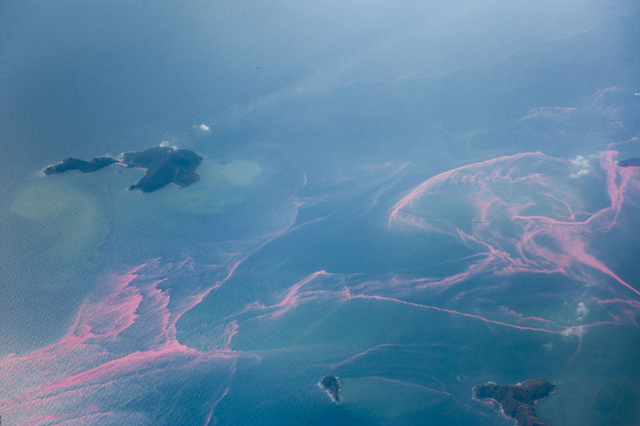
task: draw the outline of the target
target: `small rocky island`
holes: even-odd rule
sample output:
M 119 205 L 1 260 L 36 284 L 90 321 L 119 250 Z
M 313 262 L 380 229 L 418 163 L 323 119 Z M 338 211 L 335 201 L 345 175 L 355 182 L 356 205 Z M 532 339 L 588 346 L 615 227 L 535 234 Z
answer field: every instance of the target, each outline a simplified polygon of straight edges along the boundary
M 318 384 L 322 389 L 324 389 L 329 396 L 335 403 L 339 403 L 341 400 L 341 383 L 338 377 L 331 376 L 324 376 Z
M 117 162 L 116 159 L 108 157 L 101 157 L 86 161 L 73 158 L 67 158 L 58 164 L 46 167 L 43 171 L 45 175 L 58 174 L 71 170 L 78 170 L 84 173 L 94 172 Z
M 549 396 L 557 387 L 546 379 L 533 379 L 514 385 L 500 385 L 490 382 L 476 387 L 473 391 L 474 397 L 480 399 L 492 399 L 499 403 L 504 415 L 516 420 L 517 424 L 521 426 L 549 426 L 537 416 L 534 411 L 534 405 L 537 401 Z
M 199 176 L 195 171 L 204 158 L 192 151 L 163 146 L 159 146 L 140 152 L 130 152 L 124 153 L 121 159 L 117 159 L 109 157 L 100 157 L 88 161 L 71 158 L 67 158 L 58 164 L 46 167 L 42 172 L 46 175 L 59 174 L 71 170 L 79 170 L 85 173 L 93 172 L 116 163 L 125 165 L 129 168 L 141 168 L 146 170 L 146 175 L 135 184 L 130 186 L 129 190 L 138 190 L 147 193 L 160 189 L 170 184 L 174 184 L 181 188 L 191 185 L 199 180 Z
M 634 157 L 619 161 L 617 164 L 620 167 L 640 167 L 640 157 Z

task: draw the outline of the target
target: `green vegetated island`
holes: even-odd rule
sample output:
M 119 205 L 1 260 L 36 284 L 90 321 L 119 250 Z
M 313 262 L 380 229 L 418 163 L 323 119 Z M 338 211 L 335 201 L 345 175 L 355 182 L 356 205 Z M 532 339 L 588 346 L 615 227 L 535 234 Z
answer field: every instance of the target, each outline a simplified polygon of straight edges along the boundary
M 552 383 L 545 379 L 533 379 L 514 385 L 500 385 L 490 382 L 476 387 L 473 390 L 474 397 L 478 399 L 494 399 L 500 406 L 504 415 L 516 420 L 517 424 L 521 426 L 548 426 L 548 424 L 542 420 L 535 414 L 534 407 L 536 402 L 550 395 L 555 390 L 556 386 Z
M 199 154 L 189 150 L 161 146 L 148 149 L 141 152 L 125 152 L 120 159 L 108 157 L 101 157 L 86 161 L 73 158 L 68 158 L 57 164 L 46 167 L 42 172 L 46 175 L 59 174 L 71 170 L 78 170 L 85 173 L 93 172 L 117 163 L 125 165 L 129 168 L 140 168 L 146 170 L 146 175 L 135 184 L 130 186 L 128 190 L 138 190 L 144 193 L 148 193 L 162 188 L 170 184 L 174 184 L 182 188 L 190 185 L 198 181 L 200 177 L 195 171 L 203 159 Z

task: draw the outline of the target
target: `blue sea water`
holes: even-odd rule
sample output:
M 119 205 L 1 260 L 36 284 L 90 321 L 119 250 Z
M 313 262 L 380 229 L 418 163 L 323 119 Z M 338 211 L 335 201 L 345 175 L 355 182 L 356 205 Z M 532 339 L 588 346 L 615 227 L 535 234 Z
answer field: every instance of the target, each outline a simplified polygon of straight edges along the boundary
M 490 381 L 508 384 L 544 376 L 558 385 L 557 392 L 535 406 L 542 419 L 557 425 L 636 425 L 640 420 L 638 355 L 640 351 L 638 241 L 639 175 L 607 162 L 606 151 L 618 151 L 616 159 L 640 155 L 639 3 L 633 1 L 491 2 L 264 2 L 32 1 L 0 2 L 0 411 L 4 424 L 192 425 L 378 424 L 507 425 L 495 408 L 472 400 L 472 387 Z M 115 166 L 95 172 L 42 176 L 41 168 L 71 156 L 84 159 L 150 148 L 162 143 L 196 151 L 204 157 L 200 182 L 186 188 L 168 187 L 148 195 L 126 190 L 144 173 Z M 330 373 L 342 381 L 342 403 L 334 404 L 316 383 Z M 436 177 L 424 192 L 392 212 L 422 183 Z M 544 217 L 524 221 L 513 215 Z

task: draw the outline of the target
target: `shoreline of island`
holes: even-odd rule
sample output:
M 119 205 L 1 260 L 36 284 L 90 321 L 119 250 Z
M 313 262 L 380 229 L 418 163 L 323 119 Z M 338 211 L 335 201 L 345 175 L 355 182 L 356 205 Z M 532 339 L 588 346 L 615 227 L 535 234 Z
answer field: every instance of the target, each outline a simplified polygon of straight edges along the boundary
M 536 404 L 541 400 L 546 398 L 556 392 L 558 386 L 545 379 L 533 379 L 513 385 L 499 385 L 491 381 L 481 385 L 472 388 L 472 399 L 477 402 L 485 404 L 489 402 L 493 407 L 496 403 L 498 407 L 497 411 L 503 417 L 515 423 L 520 426 L 548 426 L 548 424 L 538 417 L 535 411 Z
M 199 181 L 200 177 L 195 171 L 204 159 L 194 151 L 161 145 L 141 152 L 125 152 L 116 157 L 108 155 L 87 160 L 82 160 L 71 157 L 67 158 L 56 164 L 47 166 L 41 170 L 41 175 L 46 176 L 64 173 L 68 171 L 77 170 L 84 173 L 91 173 L 113 165 L 121 165 L 131 169 L 140 169 L 147 172 L 137 183 L 129 186 L 129 191 L 138 190 L 143 193 L 153 192 L 171 184 L 181 188 L 187 187 Z
M 326 376 L 321 378 L 317 385 L 327 393 L 327 394 L 334 403 L 339 404 L 341 401 L 341 394 L 342 384 L 338 376 Z

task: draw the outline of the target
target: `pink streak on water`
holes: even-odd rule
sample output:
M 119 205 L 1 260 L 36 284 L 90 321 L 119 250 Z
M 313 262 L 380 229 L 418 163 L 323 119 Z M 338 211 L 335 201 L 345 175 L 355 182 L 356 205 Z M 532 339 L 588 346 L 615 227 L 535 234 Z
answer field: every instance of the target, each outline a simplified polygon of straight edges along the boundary
M 512 156 L 504 156 L 495 158 L 478 163 L 462 166 L 445 172 L 435 176 L 422 183 L 401 200 L 394 205 L 389 216 L 389 226 L 398 219 L 398 215 L 402 209 L 406 207 L 426 194 L 432 189 L 453 177 L 460 172 L 478 169 L 478 168 L 498 164 L 505 161 L 533 156 L 544 156 L 539 152 L 533 153 L 523 153 Z
M 616 224 L 625 199 L 625 192 L 631 181 L 637 184 L 638 174 L 631 168 L 618 168 L 614 162 L 616 151 L 606 151 L 601 156 L 600 166 L 606 174 L 606 190 L 611 204 L 587 216 L 586 220 L 576 221 L 576 213 L 567 201 L 561 201 L 561 195 L 554 195 L 554 182 L 537 172 L 530 172 L 522 176 L 512 176 L 517 167 L 517 162 L 525 159 L 534 163 L 551 162 L 562 164 L 565 160 L 552 158 L 540 153 L 525 153 L 502 157 L 460 167 L 437 175 L 420 184 L 391 209 L 388 224 L 400 223 L 425 231 L 437 232 L 458 237 L 462 242 L 475 244 L 484 247 L 486 258 L 469 266 L 466 271 L 446 278 L 434 284 L 447 285 L 459 283 L 478 273 L 512 274 L 522 272 L 564 274 L 583 281 L 583 274 L 574 267 L 582 265 L 592 268 L 611 278 L 630 291 L 640 296 L 640 291 L 622 279 L 594 255 L 588 252 L 587 237 L 599 232 L 611 230 Z M 421 201 L 428 202 L 428 197 L 446 190 L 445 185 L 475 185 L 478 189 L 469 194 L 470 199 L 468 204 L 476 208 L 475 216 L 480 224 L 490 225 L 477 227 L 470 233 L 461 229 L 446 219 L 431 218 L 427 219 L 418 217 L 407 211 Z M 497 196 L 490 187 L 501 182 L 519 183 L 524 182 L 540 193 L 544 190 L 547 197 L 563 207 L 569 220 L 562 220 L 540 215 L 526 215 L 522 213 L 532 202 L 518 204 Z M 497 235 L 491 221 L 501 219 L 492 217 L 493 211 L 510 214 L 503 220 L 509 221 L 520 232 L 515 238 Z M 552 250 L 539 240 L 544 237 L 556 242 L 561 250 Z M 498 248 L 495 244 L 501 244 L 505 248 Z
M 23 419 L 21 424 L 89 424 L 108 413 L 97 404 L 90 406 L 87 413 L 82 411 L 35 418 L 37 412 L 48 411 L 57 406 L 66 407 L 72 399 L 82 406 L 82 401 L 122 382 L 149 374 L 157 375 L 169 366 L 187 368 L 193 364 L 207 363 L 220 364 L 220 371 L 231 373 L 227 364 L 242 355 L 232 352 L 229 347 L 232 337 L 237 331 L 237 324 L 231 328 L 224 350 L 204 352 L 189 348 L 177 341 L 175 325 L 182 315 L 202 300 L 214 288 L 218 288 L 230 278 L 240 262 L 233 262 L 221 279 L 207 287 L 183 298 L 184 302 L 175 304 L 172 312 L 169 308 L 171 300 L 168 291 L 160 287 L 168 279 L 141 279 L 139 271 L 160 268 L 159 260 L 141 265 L 103 285 L 83 303 L 69 332 L 60 341 L 32 353 L 22 356 L 10 355 L 0 359 L 0 379 L 5 385 L 13 383 L 18 395 L 0 403 L 5 420 L 13 417 Z M 138 349 L 118 355 L 117 345 L 126 335 L 133 339 Z
M 516 329 L 521 330 L 533 331 L 554 334 L 563 334 L 563 331 L 568 331 L 573 334 L 572 328 L 564 326 L 562 331 L 556 330 L 550 330 L 541 328 L 521 326 L 494 320 L 489 319 L 478 315 L 461 312 L 449 309 L 406 301 L 394 298 L 374 295 L 352 295 L 352 298 L 358 298 L 393 302 L 415 307 L 432 310 L 479 320 L 489 324 L 493 324 Z
M 578 280 L 585 280 L 584 272 L 575 266 L 586 266 L 613 279 L 625 289 L 639 295 L 639 291 L 618 276 L 593 254 L 589 253 L 588 237 L 612 229 L 617 223 L 629 185 L 637 185 L 638 173 L 631 168 L 621 169 L 614 164 L 615 152 L 609 151 L 602 154 L 600 166 L 606 173 L 606 191 L 611 204 L 593 213 L 583 213 L 587 219 L 576 221 L 578 210 L 553 189 L 553 180 L 537 171 L 517 176 L 517 162 L 525 160 L 536 165 L 567 162 L 537 153 L 525 153 L 497 158 L 451 170 L 427 180 L 412 191 L 392 208 L 388 224 L 402 223 L 412 228 L 448 235 L 482 251 L 467 258 L 471 263 L 462 271 L 440 279 L 420 277 L 406 280 L 395 277 L 385 281 L 366 281 L 351 285 L 340 283 L 340 277 L 322 270 L 312 273 L 278 295 L 276 304 L 253 303 L 234 316 L 256 313 L 258 318 L 276 320 L 305 303 L 322 299 L 348 302 L 357 299 L 392 303 L 432 311 L 520 331 L 569 336 L 579 339 L 572 361 L 582 348 L 584 330 L 598 326 L 621 324 L 622 318 L 576 326 L 563 326 L 554 321 L 534 316 L 523 316 L 504 306 L 501 313 L 516 318 L 516 324 L 458 310 L 405 300 L 388 294 L 401 284 L 414 284 L 417 291 L 460 284 L 479 274 L 509 275 L 525 272 L 565 275 Z M 159 268 L 159 260 L 143 264 L 107 284 L 83 304 L 69 333 L 59 341 L 34 353 L 22 356 L 12 355 L 0 359 L 0 381 L 18 387 L 17 396 L 0 403 L 0 408 L 10 413 L 43 407 L 70 398 L 87 398 L 135 375 L 159 374 L 166 370 L 169 364 L 189 366 L 205 363 L 218 363 L 232 375 L 235 370 L 235 361 L 241 354 L 231 349 L 231 342 L 240 329 L 240 319 L 234 319 L 226 324 L 220 349 L 212 351 L 199 351 L 183 345 L 176 340 L 176 323 L 181 317 L 231 278 L 243 259 L 240 253 L 231 253 L 224 261 L 210 268 L 223 270 L 220 279 L 191 290 L 171 285 L 171 278 L 162 277 L 141 279 L 143 270 Z M 445 219 L 419 217 L 407 210 L 442 190 L 441 186 L 450 184 L 477 187 L 469 199 L 479 223 L 469 230 Z M 535 202 L 514 202 L 494 192 L 494 185 L 531 185 L 552 202 L 556 217 L 524 214 Z M 80 421 L 110 413 L 94 404 L 87 413 L 80 412 L 56 415 L 50 418 L 22 416 L 24 425 L 51 422 Z M 623 304 L 635 309 L 640 307 L 640 302 L 621 296 L 609 299 L 592 299 L 601 305 Z M 379 344 L 331 366 L 336 368 L 357 360 L 378 349 L 393 345 Z M 515 236 L 501 234 L 490 224 L 505 219 L 516 231 Z M 229 391 L 228 386 L 214 398 L 205 425 L 215 420 L 214 407 Z M 117 351 L 118 344 L 125 340 L 135 341 L 136 350 Z M 194 271 L 194 263 L 188 258 L 175 267 Z M 553 240 L 559 248 L 551 249 L 541 242 L 541 236 Z M 28 372 L 36 372 L 38 377 L 23 377 Z M 67 360 L 82 359 L 78 364 Z
M 405 386 L 413 387 L 421 389 L 430 392 L 440 394 L 446 396 L 450 396 L 452 395 L 448 392 L 435 389 L 425 386 L 401 380 L 377 376 L 370 376 L 371 378 L 385 381 Z

